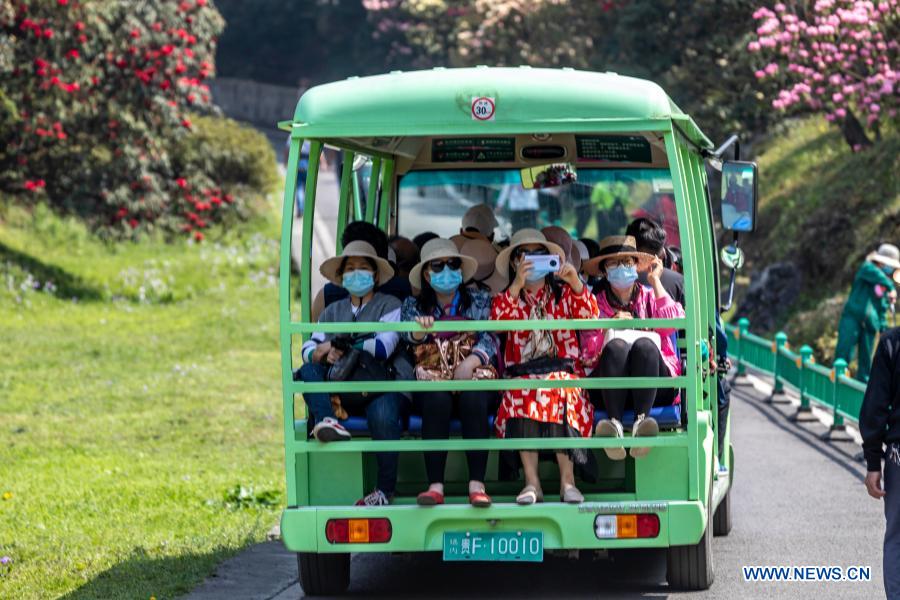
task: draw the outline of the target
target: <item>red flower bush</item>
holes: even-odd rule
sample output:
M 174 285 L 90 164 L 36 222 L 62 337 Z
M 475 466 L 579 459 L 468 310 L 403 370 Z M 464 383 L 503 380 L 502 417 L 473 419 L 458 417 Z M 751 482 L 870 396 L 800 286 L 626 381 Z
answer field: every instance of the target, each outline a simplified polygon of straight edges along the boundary
M 238 215 L 239 203 L 190 202 L 185 195 L 189 190 L 219 188 L 215 173 L 187 167 L 174 157 L 193 133 L 192 114 L 211 110 L 207 79 L 213 76 L 216 42 L 224 23 L 213 2 L 202 0 L 132 2 L 128 0 L 0 0 L 0 190 L 39 192 L 58 211 L 81 216 L 95 229 L 111 237 L 128 237 L 152 228 L 170 232 L 194 231 Z M 195 218 L 200 209 L 205 218 Z

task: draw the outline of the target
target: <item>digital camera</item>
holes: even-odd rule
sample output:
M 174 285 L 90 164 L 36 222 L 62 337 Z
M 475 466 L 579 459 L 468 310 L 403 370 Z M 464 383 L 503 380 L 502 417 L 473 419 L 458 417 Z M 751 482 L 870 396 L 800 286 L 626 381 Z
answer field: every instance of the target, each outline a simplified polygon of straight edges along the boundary
M 559 256 L 552 254 L 548 255 L 525 255 L 524 260 L 530 261 L 532 264 L 534 269 L 539 271 L 558 272 L 561 267 L 561 262 Z

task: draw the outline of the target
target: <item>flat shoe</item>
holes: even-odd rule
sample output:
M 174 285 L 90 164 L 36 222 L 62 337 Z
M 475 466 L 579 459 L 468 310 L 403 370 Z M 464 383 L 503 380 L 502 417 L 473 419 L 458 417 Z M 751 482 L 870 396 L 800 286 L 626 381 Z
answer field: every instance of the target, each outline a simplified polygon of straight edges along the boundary
M 438 491 L 429 490 L 419 494 L 417 497 L 417 504 L 421 506 L 432 506 L 444 504 L 444 495 Z
M 659 429 L 657 421 L 651 417 L 646 417 L 638 422 L 632 429 L 632 437 L 654 437 L 658 435 Z M 636 459 L 642 458 L 647 456 L 652 448 L 649 447 L 632 447 L 629 454 Z
M 532 485 L 525 486 L 516 499 L 516 503 L 520 505 L 529 505 L 543 501 L 543 495 Z
M 483 491 L 477 492 L 469 492 L 469 501 L 472 506 L 476 507 L 485 508 L 491 506 L 492 501 L 490 496 Z
M 599 422 L 594 433 L 596 437 L 602 437 L 621 438 L 622 436 L 619 430 L 611 420 L 606 419 Z M 610 460 L 618 461 L 626 459 L 626 451 L 624 447 L 605 447 L 604 450 Z
M 560 498 L 562 502 L 570 504 L 580 504 L 584 502 L 584 497 L 582 493 L 573 485 L 564 491 Z

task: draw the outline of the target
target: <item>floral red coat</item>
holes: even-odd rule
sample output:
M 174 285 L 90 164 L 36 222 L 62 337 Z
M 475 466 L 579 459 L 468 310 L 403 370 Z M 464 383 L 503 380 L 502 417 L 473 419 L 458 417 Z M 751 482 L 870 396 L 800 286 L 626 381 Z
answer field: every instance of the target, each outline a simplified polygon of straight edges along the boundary
M 561 424 L 566 423 L 586 437 L 591 436 L 593 425 L 593 407 L 580 388 L 547 389 L 533 390 L 509 390 L 504 393 L 495 423 L 497 437 L 504 437 L 507 420 L 511 418 L 525 418 L 542 422 Z M 523 290 L 522 295 L 527 297 L 528 301 L 513 297 L 506 291 L 496 296 L 492 302 L 491 320 L 527 320 L 532 312 L 530 303 L 542 301 L 547 319 L 598 318 L 599 310 L 596 298 L 585 285 L 581 294 L 575 294 L 568 285 L 563 285 L 560 300 L 556 301 L 550 289 L 546 287 L 533 296 Z M 575 364 L 575 375 L 564 372 L 524 376 L 529 379 L 570 380 L 585 376 L 580 359 L 580 349 L 578 337 L 573 330 L 554 330 L 552 334 L 559 358 L 572 360 Z M 504 350 L 505 366 L 521 363 L 521 351 L 527 342 L 531 332 L 525 331 L 508 332 Z

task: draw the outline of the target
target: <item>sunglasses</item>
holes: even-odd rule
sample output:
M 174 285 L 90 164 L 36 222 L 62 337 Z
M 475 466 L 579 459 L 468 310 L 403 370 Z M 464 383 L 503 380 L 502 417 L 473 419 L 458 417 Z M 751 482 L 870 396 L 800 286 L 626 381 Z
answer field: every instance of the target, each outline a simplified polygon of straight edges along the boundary
M 428 264 L 429 269 L 434 273 L 440 273 L 447 266 L 449 266 L 451 270 L 457 270 L 461 268 L 462 264 L 462 260 L 457 257 L 453 257 L 444 260 L 438 259 L 429 261 Z

